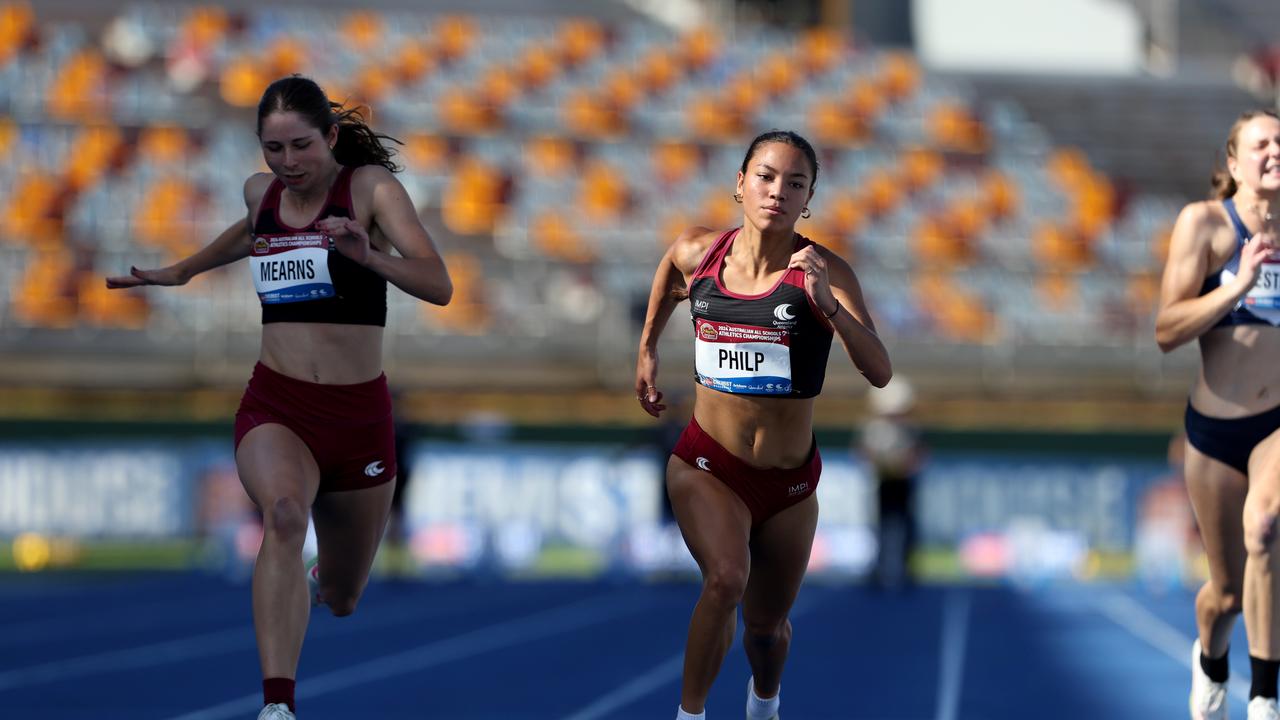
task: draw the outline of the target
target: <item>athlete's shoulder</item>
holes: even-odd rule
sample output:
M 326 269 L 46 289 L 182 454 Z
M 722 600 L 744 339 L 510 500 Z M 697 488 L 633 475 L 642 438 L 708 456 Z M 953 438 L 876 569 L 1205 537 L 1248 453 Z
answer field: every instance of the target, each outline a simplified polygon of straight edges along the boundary
M 244 194 L 247 202 L 255 203 L 263 197 L 275 178 L 275 174 L 268 172 L 255 173 L 247 178 L 244 184 Z
M 1231 224 L 1223 202 L 1216 200 L 1203 200 L 1189 203 L 1182 208 L 1177 220 L 1177 224 L 1193 230 L 1206 229 L 1211 230 Z
M 697 267 L 708 250 L 725 231 L 715 230 L 702 226 L 692 226 L 683 231 L 672 244 L 671 253 L 672 260 L 678 269 L 687 274 L 691 274 Z

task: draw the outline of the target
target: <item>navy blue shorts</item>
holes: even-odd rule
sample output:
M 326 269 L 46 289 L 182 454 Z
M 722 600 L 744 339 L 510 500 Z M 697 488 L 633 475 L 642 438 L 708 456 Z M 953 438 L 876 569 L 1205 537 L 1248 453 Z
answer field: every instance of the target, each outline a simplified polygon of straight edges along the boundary
M 1185 415 L 1185 426 L 1188 442 L 1201 453 L 1226 464 L 1247 475 L 1249 457 L 1254 448 L 1263 440 L 1280 428 L 1280 406 L 1251 416 L 1227 419 L 1209 417 L 1198 412 L 1188 403 Z

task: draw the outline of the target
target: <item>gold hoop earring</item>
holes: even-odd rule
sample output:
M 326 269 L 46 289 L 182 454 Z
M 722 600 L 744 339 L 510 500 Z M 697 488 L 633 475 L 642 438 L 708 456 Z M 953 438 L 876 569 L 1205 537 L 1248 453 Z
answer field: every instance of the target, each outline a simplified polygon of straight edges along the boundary
M 735 202 L 742 205 L 743 199 L 743 195 L 740 193 L 736 193 L 733 195 Z
M 804 207 L 802 211 L 801 216 L 803 218 L 807 218 L 811 217 L 811 213 L 808 207 Z

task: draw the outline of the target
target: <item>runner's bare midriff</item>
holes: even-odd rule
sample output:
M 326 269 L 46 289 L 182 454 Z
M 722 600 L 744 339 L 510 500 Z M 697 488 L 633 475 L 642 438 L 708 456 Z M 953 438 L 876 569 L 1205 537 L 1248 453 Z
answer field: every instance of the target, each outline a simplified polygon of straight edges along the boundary
M 800 466 L 807 460 L 812 444 L 812 427 L 813 399 L 791 399 L 735 395 L 714 390 L 698 385 L 696 389 L 695 417 L 701 429 L 732 454 L 750 465 L 761 468 L 792 468 Z
M 1202 360 L 1200 372 L 1191 393 L 1191 403 L 1200 412 L 1210 417 L 1227 418 L 1243 417 L 1260 413 L 1280 405 L 1280 329 L 1269 325 L 1235 325 L 1212 330 L 1200 338 Z
M 322 323 L 298 323 L 281 322 L 264 325 L 260 360 L 268 367 L 280 373 L 297 379 L 324 384 L 354 384 L 376 379 L 382 372 L 382 352 L 383 328 L 378 326 Z

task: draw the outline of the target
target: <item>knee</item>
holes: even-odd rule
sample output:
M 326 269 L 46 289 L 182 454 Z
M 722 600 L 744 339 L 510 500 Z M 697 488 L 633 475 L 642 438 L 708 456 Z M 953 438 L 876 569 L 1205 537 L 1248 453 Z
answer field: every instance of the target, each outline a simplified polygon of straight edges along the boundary
M 702 593 L 704 599 L 722 607 L 734 607 L 741 601 L 747 584 L 747 573 L 745 569 L 726 564 L 709 568 L 704 575 L 704 580 Z
M 1202 609 L 1219 616 L 1237 615 L 1242 612 L 1242 594 L 1238 587 L 1222 586 L 1210 582 L 1205 586 L 1206 592 L 1202 592 L 1197 600 Z
M 308 518 L 302 504 L 297 500 L 288 496 L 278 498 L 271 503 L 264 513 L 264 533 L 278 541 L 301 544 L 305 540 Z
M 787 617 L 762 617 L 752 616 L 744 611 L 744 639 L 748 642 L 765 649 L 770 648 L 784 640 L 789 640 L 791 633 L 791 626 Z
M 1256 559 L 1268 559 L 1276 538 L 1277 508 L 1277 503 L 1267 502 L 1259 502 L 1246 510 L 1244 525 L 1244 536 L 1246 550 L 1250 556 Z

